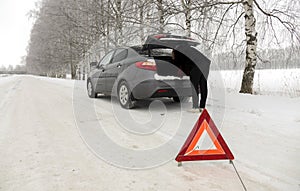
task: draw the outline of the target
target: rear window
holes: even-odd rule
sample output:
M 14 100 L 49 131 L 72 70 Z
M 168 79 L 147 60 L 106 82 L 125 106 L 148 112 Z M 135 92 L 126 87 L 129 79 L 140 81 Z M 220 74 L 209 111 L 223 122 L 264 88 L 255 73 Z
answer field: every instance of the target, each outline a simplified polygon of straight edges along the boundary
M 165 48 L 161 48 L 157 49 L 151 49 L 150 52 L 151 56 L 170 56 L 171 58 L 173 49 Z
M 150 49 L 150 55 L 153 56 L 170 56 L 171 58 L 173 49 L 165 47 L 161 47 L 163 48 L 154 48 Z M 145 55 L 149 56 L 149 54 L 148 49 L 143 48 L 143 46 L 134 46 L 130 48 L 132 49 L 137 52 L 137 53 L 141 55 Z

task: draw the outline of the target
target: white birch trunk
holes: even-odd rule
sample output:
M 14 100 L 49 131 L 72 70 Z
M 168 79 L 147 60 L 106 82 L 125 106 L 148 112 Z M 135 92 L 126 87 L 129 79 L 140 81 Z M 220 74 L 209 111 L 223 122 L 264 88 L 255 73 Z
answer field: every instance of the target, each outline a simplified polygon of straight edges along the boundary
M 118 46 L 123 45 L 123 33 L 121 17 L 122 13 L 122 5 L 121 7 L 122 3 L 121 0 L 117 0 L 116 3 L 117 15 L 116 15 L 117 31 L 117 37 L 116 41 Z
M 191 11 L 191 0 L 182 0 L 182 4 L 184 9 L 185 19 L 186 27 L 185 32 L 187 37 L 188 35 L 190 38 L 191 34 L 191 18 L 192 20 Z
M 158 5 L 158 9 L 159 23 L 159 33 L 163 33 L 164 31 L 164 15 L 163 10 L 164 12 L 163 7 L 163 0 L 157 0 Z
M 144 29 L 145 24 L 144 21 L 145 23 L 144 14 L 144 3 L 140 1 L 139 0 L 139 4 L 138 8 L 139 12 L 140 26 L 139 24 L 140 32 L 140 37 L 141 43 L 143 43 L 145 39 L 144 40 L 145 36 Z
M 257 33 L 255 28 L 256 22 L 256 20 L 254 16 L 253 5 L 253 0 L 246 0 L 243 2 L 245 13 L 245 26 L 246 44 L 247 42 L 246 51 L 246 63 L 244 71 L 242 83 L 240 93 L 247 93 L 252 94 L 253 92 L 253 84 L 254 78 L 255 68 L 257 61 L 257 56 L 256 52 L 257 44 Z

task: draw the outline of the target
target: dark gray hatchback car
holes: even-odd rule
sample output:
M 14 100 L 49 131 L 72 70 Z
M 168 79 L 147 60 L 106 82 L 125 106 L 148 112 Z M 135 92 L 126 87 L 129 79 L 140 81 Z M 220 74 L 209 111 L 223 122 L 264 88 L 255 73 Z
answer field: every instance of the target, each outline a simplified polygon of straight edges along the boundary
M 128 109 L 133 108 L 136 101 L 149 98 L 167 97 L 172 98 L 176 103 L 191 96 L 191 84 L 189 78 L 189 70 L 190 66 L 194 62 L 188 57 L 182 53 L 190 48 L 201 56 L 203 55 L 197 50 L 198 42 L 187 37 L 178 36 L 167 34 L 160 34 L 158 35 L 149 36 L 143 46 L 135 46 L 127 48 L 117 48 L 109 52 L 96 64 L 90 66 L 92 68 L 87 80 L 87 90 L 89 97 L 94 98 L 99 94 L 110 95 L 117 97 L 122 107 Z M 180 61 L 175 60 L 181 57 Z M 183 50 L 181 52 L 179 46 Z

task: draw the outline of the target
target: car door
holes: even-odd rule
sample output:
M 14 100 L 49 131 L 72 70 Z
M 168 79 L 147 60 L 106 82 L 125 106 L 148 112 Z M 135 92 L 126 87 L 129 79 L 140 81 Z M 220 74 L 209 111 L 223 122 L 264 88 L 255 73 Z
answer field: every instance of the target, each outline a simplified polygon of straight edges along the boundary
M 108 52 L 101 60 L 98 64 L 95 70 L 93 75 L 92 76 L 93 80 L 93 84 L 95 84 L 95 91 L 101 93 L 105 93 L 105 74 L 107 65 L 109 65 L 109 62 L 110 64 L 114 53 L 114 49 L 113 51 Z
M 105 69 L 105 80 L 106 92 L 111 93 L 115 82 L 118 77 L 119 74 L 123 71 L 124 67 L 124 62 L 127 57 L 128 53 L 128 50 L 124 48 L 120 48 L 116 50 L 110 63 L 109 63 Z

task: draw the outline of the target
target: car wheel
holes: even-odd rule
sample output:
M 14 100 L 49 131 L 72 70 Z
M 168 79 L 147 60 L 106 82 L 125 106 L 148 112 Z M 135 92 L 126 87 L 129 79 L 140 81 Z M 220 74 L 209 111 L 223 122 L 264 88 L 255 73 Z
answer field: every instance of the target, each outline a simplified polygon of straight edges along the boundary
M 95 93 L 92 82 L 90 81 L 92 80 L 88 80 L 87 84 L 87 88 L 88 96 L 91 98 L 96 98 L 97 97 L 97 93 Z
M 125 81 L 123 81 L 119 84 L 118 89 L 118 99 L 120 104 L 123 108 L 130 109 L 134 107 L 133 97 L 131 93 L 130 89 L 128 85 Z
M 180 98 L 178 97 L 173 97 L 173 101 L 176 102 L 180 102 Z
M 186 103 L 189 101 L 189 97 L 183 97 L 185 96 L 181 97 L 173 97 L 173 101 L 179 103 L 177 102 Z

